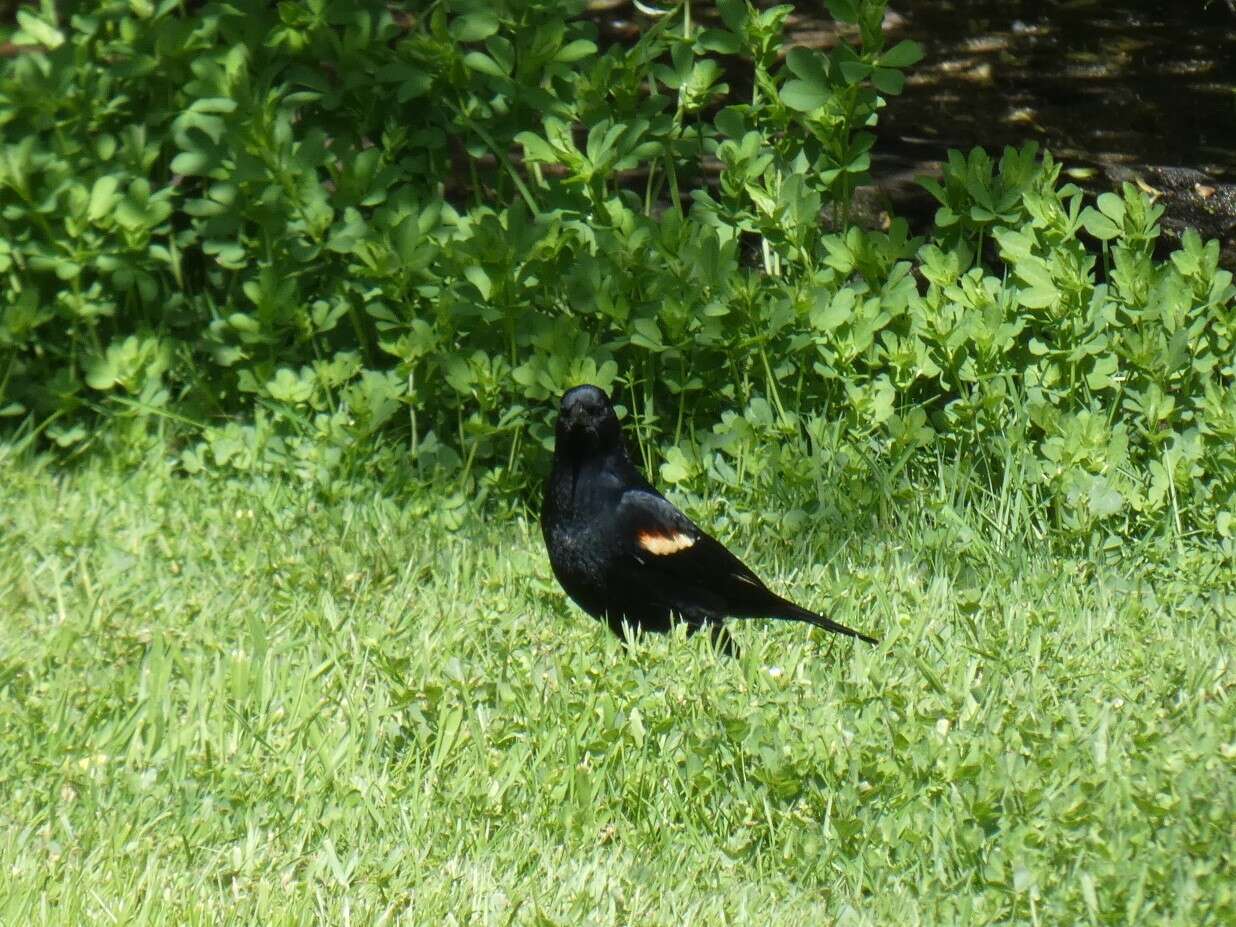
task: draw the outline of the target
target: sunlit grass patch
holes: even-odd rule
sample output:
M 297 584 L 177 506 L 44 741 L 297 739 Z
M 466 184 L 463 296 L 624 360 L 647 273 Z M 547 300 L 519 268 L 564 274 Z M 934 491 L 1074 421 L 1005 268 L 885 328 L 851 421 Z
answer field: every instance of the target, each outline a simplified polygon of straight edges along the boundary
M 154 465 L 123 474 L 94 463 L 64 475 L 9 458 L 0 467 L 0 921 L 7 923 L 566 923 L 1227 923 L 1236 915 L 1231 838 L 1236 812 L 1236 724 L 1229 605 L 1204 574 L 1155 574 L 1013 548 L 999 557 L 908 514 L 897 530 L 855 529 L 849 537 L 760 538 L 745 555 L 776 586 L 884 638 L 875 649 L 798 627 L 755 620 L 736 628 L 744 654 L 730 661 L 680 634 L 624 647 L 567 602 L 553 584 L 533 525 L 472 521 L 453 534 L 409 518 L 403 503 L 374 495 L 328 504 L 280 484 L 173 478 Z M 733 528 L 737 550 L 756 540 Z

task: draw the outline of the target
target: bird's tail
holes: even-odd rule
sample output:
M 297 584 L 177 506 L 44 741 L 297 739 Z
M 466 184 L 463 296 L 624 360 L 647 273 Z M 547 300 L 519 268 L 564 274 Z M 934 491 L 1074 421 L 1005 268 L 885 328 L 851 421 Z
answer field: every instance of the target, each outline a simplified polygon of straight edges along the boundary
M 877 639 L 850 628 L 824 616 L 820 615 L 786 600 L 780 599 L 778 603 L 778 609 L 769 613 L 771 617 L 793 620 L 802 621 L 838 634 L 853 637 L 873 645 L 880 643 Z

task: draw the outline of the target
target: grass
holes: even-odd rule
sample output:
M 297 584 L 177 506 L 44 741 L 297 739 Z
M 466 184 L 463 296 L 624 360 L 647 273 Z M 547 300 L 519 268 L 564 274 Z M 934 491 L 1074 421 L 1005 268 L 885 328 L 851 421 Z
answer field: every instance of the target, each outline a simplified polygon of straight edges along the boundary
M 740 627 L 741 659 L 716 658 L 703 640 L 649 639 L 628 652 L 564 600 L 550 579 L 535 525 L 472 522 L 454 534 L 416 522 L 406 506 L 378 497 L 319 503 L 282 484 L 178 479 L 154 461 L 127 473 L 95 461 L 68 473 L 0 449 L 0 916 L 4 924 L 839 924 L 1236 923 L 1236 708 L 1230 597 L 1213 596 L 1186 570 L 1164 580 L 1033 550 L 1009 550 L 912 513 L 881 530 L 756 545 L 753 536 L 729 536 L 774 585 L 884 638 L 875 649 L 799 627 L 758 621 Z

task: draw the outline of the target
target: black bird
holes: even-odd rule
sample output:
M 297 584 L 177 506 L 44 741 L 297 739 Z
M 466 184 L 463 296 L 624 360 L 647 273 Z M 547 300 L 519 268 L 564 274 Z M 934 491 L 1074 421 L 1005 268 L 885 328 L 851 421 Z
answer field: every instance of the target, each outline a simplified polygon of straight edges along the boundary
M 719 624 L 724 617 L 768 617 L 801 621 L 874 644 L 878 641 L 776 595 L 739 559 L 666 500 L 638 471 L 626 451 L 616 414 L 606 393 L 598 387 L 583 384 L 568 391 L 561 400 L 552 467 L 545 489 L 541 526 L 553 572 L 567 594 L 589 615 L 604 620 L 621 638 L 624 623 L 643 631 L 667 632 L 675 617 L 687 623 L 690 634 L 707 628 L 721 647 L 733 653 L 733 645 Z

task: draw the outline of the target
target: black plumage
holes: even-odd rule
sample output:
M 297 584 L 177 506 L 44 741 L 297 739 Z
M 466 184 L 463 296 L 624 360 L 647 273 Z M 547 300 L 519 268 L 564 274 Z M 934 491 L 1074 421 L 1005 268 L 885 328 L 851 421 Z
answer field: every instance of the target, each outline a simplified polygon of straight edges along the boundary
M 561 400 L 552 468 L 545 489 L 541 525 L 553 572 L 568 595 L 587 613 L 606 622 L 621 637 L 624 623 L 643 631 L 667 632 L 676 618 L 686 623 L 691 632 L 710 628 L 725 646 L 730 646 L 719 624 L 726 617 L 765 617 L 796 620 L 876 644 L 875 639 L 797 605 L 773 593 L 745 564 L 665 499 L 639 472 L 626 451 L 617 417 L 605 391 L 587 384 L 568 391 Z

